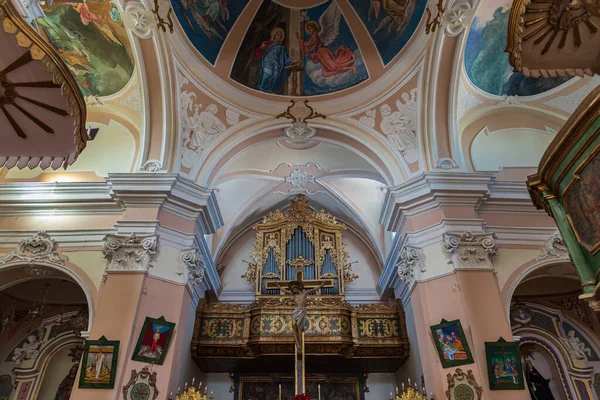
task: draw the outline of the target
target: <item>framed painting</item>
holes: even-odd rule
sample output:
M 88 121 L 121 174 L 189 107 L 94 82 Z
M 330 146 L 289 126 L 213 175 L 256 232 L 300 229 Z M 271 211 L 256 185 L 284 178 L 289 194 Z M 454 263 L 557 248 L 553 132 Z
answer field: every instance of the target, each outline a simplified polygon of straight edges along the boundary
M 486 357 L 487 363 L 489 386 L 491 390 L 524 390 L 524 383 L 521 358 L 518 342 L 506 342 L 502 337 L 496 342 L 485 342 Z
M 431 326 L 430 328 L 433 336 L 435 345 L 442 364 L 443 368 L 447 368 L 474 363 L 463 329 L 459 320 L 447 321 L 443 318 L 440 324 Z
M 596 254 L 600 249 L 600 204 L 598 200 L 600 196 L 600 146 L 593 151 L 593 152 L 574 172 L 574 177 L 567 187 L 563 196 L 566 214 L 579 242 L 586 250 L 592 254 Z
M 167 322 L 162 315 L 160 318 L 156 318 L 146 317 L 135 348 L 133 353 L 132 360 L 161 365 L 163 364 L 175 327 L 175 323 Z
M 103 336 L 98 340 L 86 340 L 85 342 L 79 384 L 79 388 L 108 389 L 112 389 L 114 386 L 118 357 L 119 345 L 120 341 L 109 341 Z

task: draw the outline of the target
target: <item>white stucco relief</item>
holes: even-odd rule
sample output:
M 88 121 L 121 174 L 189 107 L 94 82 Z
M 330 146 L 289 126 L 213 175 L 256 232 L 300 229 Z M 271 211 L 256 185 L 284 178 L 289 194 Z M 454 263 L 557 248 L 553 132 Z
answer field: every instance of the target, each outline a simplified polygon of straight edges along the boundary
M 417 161 L 418 157 L 417 120 L 418 116 L 417 87 L 408 93 L 402 93 L 401 98 L 395 101 L 396 111 L 388 104 L 381 104 L 380 109 L 382 119 L 380 123 L 380 129 L 386 136 L 390 145 L 396 150 L 402 153 L 407 163 L 411 164 Z

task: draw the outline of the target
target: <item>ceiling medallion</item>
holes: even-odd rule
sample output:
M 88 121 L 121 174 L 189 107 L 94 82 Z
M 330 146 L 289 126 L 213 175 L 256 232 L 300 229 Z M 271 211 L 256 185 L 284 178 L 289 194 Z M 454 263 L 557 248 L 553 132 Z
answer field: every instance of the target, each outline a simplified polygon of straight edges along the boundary
M 307 121 L 318 118 L 326 119 L 326 116 L 315 111 L 309 104 L 309 100 L 304 100 L 304 102 L 296 102 L 295 100 L 291 100 L 289 105 L 285 111 L 277 115 L 276 114 L 276 119 L 285 118 L 291 120 L 291 126 L 284 128 L 284 135 L 290 139 L 293 143 L 300 144 L 306 143 L 317 134 L 316 129 L 312 127 L 309 127 Z

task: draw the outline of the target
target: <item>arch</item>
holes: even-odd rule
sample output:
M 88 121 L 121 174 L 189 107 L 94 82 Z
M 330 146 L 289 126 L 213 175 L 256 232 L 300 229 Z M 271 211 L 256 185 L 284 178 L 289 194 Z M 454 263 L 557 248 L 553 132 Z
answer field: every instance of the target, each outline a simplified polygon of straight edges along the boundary
M 501 290 L 501 296 L 505 304 L 505 308 L 507 317 L 510 321 L 510 311 L 512 298 L 517 287 L 529 274 L 541 268 L 553 265 L 557 265 L 571 262 L 568 256 L 563 257 L 554 257 L 541 260 L 535 259 L 529 261 L 520 266 L 511 274 Z
M 88 275 L 80 268 L 69 261 L 65 261 L 65 266 L 45 261 L 36 261 L 31 263 L 27 263 L 19 260 L 0 265 L 0 272 L 27 266 L 38 266 L 58 271 L 69 276 L 78 285 L 85 295 L 88 305 L 88 313 L 89 315 L 87 331 L 91 330 L 94 314 L 95 305 L 99 299 L 98 291 Z M 0 287 L 0 291 L 19 283 L 40 278 L 33 276 L 9 282 L 10 283 Z

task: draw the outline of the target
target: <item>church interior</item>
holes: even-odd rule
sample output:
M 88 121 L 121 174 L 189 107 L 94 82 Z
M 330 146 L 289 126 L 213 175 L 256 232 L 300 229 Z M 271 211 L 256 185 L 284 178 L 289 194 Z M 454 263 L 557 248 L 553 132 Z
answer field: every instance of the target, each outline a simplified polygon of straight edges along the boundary
M 0 0 L 0 400 L 600 400 L 600 0 Z

